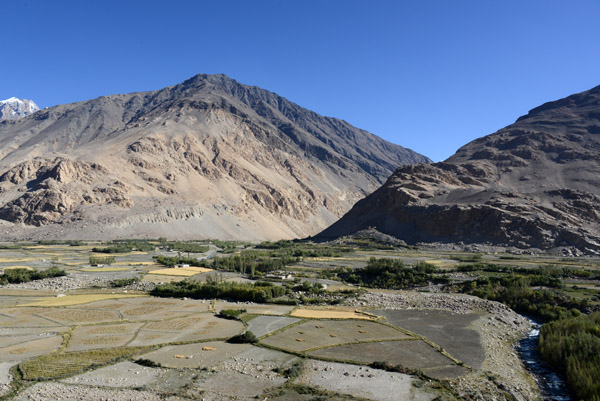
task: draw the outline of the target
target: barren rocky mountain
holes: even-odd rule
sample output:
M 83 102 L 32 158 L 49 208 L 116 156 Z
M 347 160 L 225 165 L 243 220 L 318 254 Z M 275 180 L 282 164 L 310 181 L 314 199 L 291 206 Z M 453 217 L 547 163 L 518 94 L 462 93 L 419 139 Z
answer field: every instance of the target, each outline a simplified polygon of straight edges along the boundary
M 57 106 L 39 111 L 23 119 L 0 121 L 0 237 L 7 239 L 34 238 L 82 238 L 151 237 L 243 239 L 274 239 L 300 237 L 316 233 L 339 218 L 358 200 L 377 188 L 398 165 L 430 161 L 426 157 L 388 142 L 338 119 L 320 116 L 266 90 L 241 84 L 223 75 L 198 75 L 182 83 L 158 91 L 109 96 L 83 102 Z
M 13 120 L 22 118 L 35 112 L 39 110 L 39 108 L 32 100 L 24 99 L 20 99 L 13 97 L 9 98 L 11 99 L 0 100 L 0 120 Z
M 321 238 L 339 237 L 369 228 L 394 236 L 409 243 L 432 242 L 499 245 L 506 247 L 551 249 L 556 248 L 586 253 L 600 253 L 600 85 L 588 91 L 537 107 L 511 125 L 492 134 L 478 139 L 462 147 L 452 157 L 440 163 L 399 167 L 381 188 L 355 205 L 343 218 L 320 234 Z

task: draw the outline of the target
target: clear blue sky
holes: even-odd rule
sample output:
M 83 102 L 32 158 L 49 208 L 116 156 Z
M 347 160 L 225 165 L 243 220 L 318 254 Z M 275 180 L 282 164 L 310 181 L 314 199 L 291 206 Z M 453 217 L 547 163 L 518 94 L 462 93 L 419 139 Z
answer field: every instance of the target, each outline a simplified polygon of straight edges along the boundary
M 198 73 L 224 73 L 243 83 L 268 89 L 321 114 L 341 118 L 388 140 L 413 149 L 437 161 L 445 159 L 470 140 L 496 131 L 537 105 L 600 85 L 600 0 L 554 1 L 447 1 L 258 0 L 220 1 L 111 1 L 10 0 L 2 3 L 0 15 L 1 48 L 0 59 L 0 100 L 12 96 L 33 99 L 42 107 L 83 100 L 110 94 L 158 89 L 178 83 Z

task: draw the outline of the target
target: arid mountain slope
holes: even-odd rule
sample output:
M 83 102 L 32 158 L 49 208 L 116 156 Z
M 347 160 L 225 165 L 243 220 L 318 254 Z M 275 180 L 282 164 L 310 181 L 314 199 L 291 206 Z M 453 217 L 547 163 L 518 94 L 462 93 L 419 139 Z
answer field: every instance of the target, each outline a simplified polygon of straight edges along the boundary
M 495 133 L 478 139 L 459 149 L 454 155 L 444 162 L 400 167 L 379 190 L 359 202 L 339 221 L 320 234 L 323 239 L 351 234 L 365 228 L 373 228 L 411 243 L 428 242 L 444 242 L 493 245 L 548 249 L 564 247 L 587 253 L 600 253 L 600 87 L 537 107 L 511 125 Z
M 180 84 L 157 91 L 101 97 L 93 100 L 45 109 L 21 120 L 0 122 L 0 238 L 80 237 L 85 238 L 145 237 L 249 239 L 272 239 L 296 237 L 314 234 L 336 220 L 358 200 L 378 187 L 398 165 L 429 161 L 426 157 L 386 141 L 337 119 L 320 116 L 266 90 L 241 84 L 223 75 L 198 75 Z

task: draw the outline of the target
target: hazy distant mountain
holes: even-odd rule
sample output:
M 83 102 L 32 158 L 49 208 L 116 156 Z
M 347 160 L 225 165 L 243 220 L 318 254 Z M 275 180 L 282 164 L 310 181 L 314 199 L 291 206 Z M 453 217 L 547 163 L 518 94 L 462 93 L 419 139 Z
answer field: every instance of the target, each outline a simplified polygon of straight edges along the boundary
M 398 165 L 430 161 L 426 157 L 383 140 L 342 120 L 321 116 L 266 90 L 241 84 L 223 75 L 198 75 L 180 84 L 157 91 L 101 97 L 93 100 L 45 109 L 21 120 L 0 122 L 0 237 L 11 238 L 33 237 L 92 238 L 140 237 L 268 239 L 300 237 L 316 233 L 339 218 L 357 201 L 378 187 Z
M 40 109 L 32 100 L 22 99 L 12 97 L 5 100 L 0 100 L 0 120 L 16 120 L 31 114 Z
M 425 165 L 399 167 L 381 188 L 356 204 L 350 212 L 320 235 L 325 238 L 338 237 L 371 227 L 411 243 L 428 242 L 458 242 L 547 249 L 558 247 L 576 248 L 587 253 L 600 253 L 600 87 L 537 107 L 511 125 L 495 133 L 476 140 L 464 146 L 445 162 Z

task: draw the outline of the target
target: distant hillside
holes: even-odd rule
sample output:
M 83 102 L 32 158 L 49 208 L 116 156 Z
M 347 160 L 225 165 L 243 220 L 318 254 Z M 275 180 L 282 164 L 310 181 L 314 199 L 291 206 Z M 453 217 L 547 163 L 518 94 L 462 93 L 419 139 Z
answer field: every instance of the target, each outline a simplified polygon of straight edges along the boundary
M 371 227 L 383 233 L 392 235 L 409 243 L 430 242 L 480 244 L 547 249 L 562 247 L 584 253 L 600 254 L 600 87 L 537 107 L 511 125 L 496 132 L 465 145 L 445 162 L 399 167 L 381 188 L 355 205 L 344 217 L 320 234 L 320 238 L 332 238 L 346 235 Z
M 401 146 L 394 145 L 338 119 L 320 116 L 266 90 L 241 84 L 223 75 L 198 75 L 182 83 L 158 91 L 101 97 L 90 101 L 51 107 L 19 120 L 0 122 L 0 230 L 2 238 L 101 238 L 134 237 L 209 238 L 261 240 L 300 237 L 317 233 L 345 213 L 356 201 L 377 188 L 397 166 L 410 163 L 429 162 L 427 158 Z

